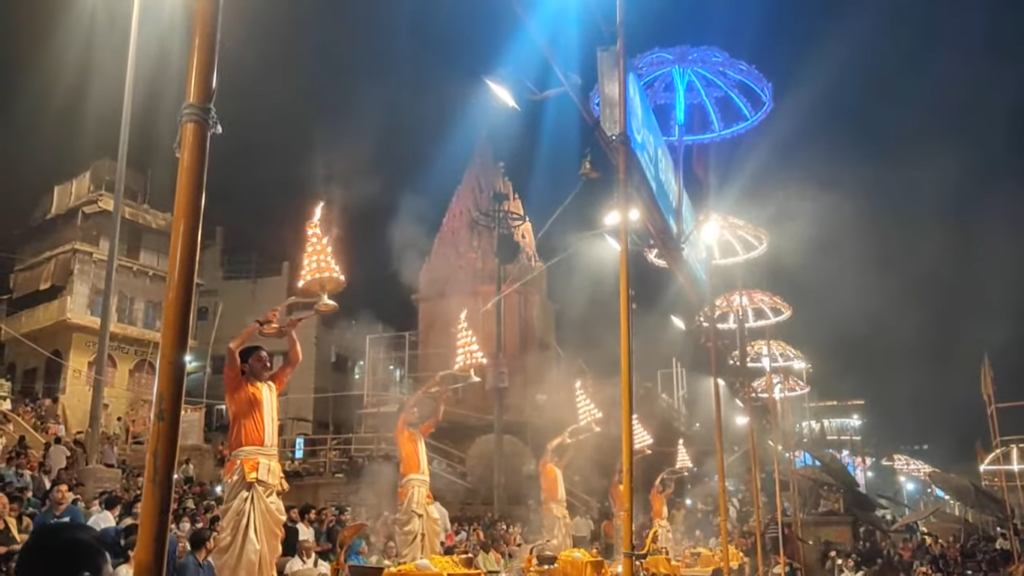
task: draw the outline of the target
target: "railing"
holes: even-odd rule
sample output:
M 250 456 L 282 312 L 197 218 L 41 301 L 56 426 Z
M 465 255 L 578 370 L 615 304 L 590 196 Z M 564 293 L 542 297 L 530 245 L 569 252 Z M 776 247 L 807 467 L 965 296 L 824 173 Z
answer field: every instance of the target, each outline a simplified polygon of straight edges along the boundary
M 397 457 L 396 448 L 390 434 L 348 434 L 316 436 L 309 435 L 281 438 L 279 456 L 286 471 L 306 476 L 342 476 L 350 470 L 353 459 L 368 458 Z M 465 456 L 456 450 L 435 442 L 428 440 L 428 456 L 430 460 L 432 473 L 464 486 L 470 486 L 465 477 Z M 302 438 L 301 453 L 296 449 L 297 438 Z
M 367 458 L 397 457 L 395 444 L 390 434 L 344 434 L 346 435 L 300 436 L 303 440 L 301 458 L 296 458 L 296 437 L 280 438 L 279 456 L 286 472 L 308 477 L 313 476 L 329 477 L 344 476 L 354 459 Z M 471 487 L 466 474 L 466 455 L 457 449 L 431 439 L 426 439 L 431 477 L 444 479 L 465 487 Z M 574 488 L 566 487 L 568 500 L 574 504 L 587 507 L 597 507 L 597 502 Z

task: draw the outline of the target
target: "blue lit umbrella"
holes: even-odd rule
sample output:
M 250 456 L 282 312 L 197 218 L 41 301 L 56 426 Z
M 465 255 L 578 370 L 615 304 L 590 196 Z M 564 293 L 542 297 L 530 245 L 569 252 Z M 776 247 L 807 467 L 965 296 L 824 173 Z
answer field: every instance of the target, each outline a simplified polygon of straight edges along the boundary
M 665 141 L 677 145 L 707 143 L 737 135 L 753 127 L 767 115 L 772 105 L 772 86 L 757 70 L 742 61 L 735 60 L 719 48 L 681 46 L 667 49 L 654 49 L 635 58 L 632 62 L 632 67 L 644 87 L 653 110 L 661 125 Z M 595 115 L 599 117 L 600 102 L 597 88 L 591 93 L 591 105 Z

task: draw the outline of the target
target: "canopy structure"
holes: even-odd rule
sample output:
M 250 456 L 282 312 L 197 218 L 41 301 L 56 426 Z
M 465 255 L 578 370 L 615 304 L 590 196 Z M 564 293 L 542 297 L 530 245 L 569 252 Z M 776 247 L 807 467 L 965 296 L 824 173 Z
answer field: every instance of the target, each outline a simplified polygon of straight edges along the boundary
M 922 461 L 906 455 L 900 454 L 894 454 L 889 457 L 882 460 L 882 464 L 893 467 L 898 473 L 913 476 L 927 481 L 929 473 L 938 470 Z
M 809 365 L 801 352 L 785 342 L 780 340 L 755 340 L 746 345 L 746 365 L 751 368 L 770 367 L 792 367 L 798 369 L 807 369 Z M 737 350 L 732 352 L 729 358 L 731 364 L 740 364 L 740 352 Z
M 768 397 L 779 398 L 798 396 L 810 392 L 810 386 L 795 376 L 787 374 L 773 373 L 770 376 L 770 382 L 767 375 L 756 380 L 751 384 L 751 388 L 755 396 L 766 398 Z
M 772 106 L 772 86 L 758 71 L 748 64 L 733 58 L 721 49 L 707 46 L 695 47 L 686 45 L 669 48 L 657 48 L 635 57 L 631 63 L 663 130 L 663 137 L 670 144 L 678 146 L 709 143 L 740 134 L 753 127 L 766 117 Z M 595 116 L 600 117 L 599 89 L 595 88 L 590 97 L 590 103 Z
M 1024 486 L 1024 444 L 1009 444 L 994 451 L 985 458 L 979 468 L 984 484 L 989 487 L 998 486 L 1005 479 L 1007 486 Z
M 768 234 L 764 229 L 757 227 L 737 218 L 723 214 L 711 212 L 705 215 L 703 219 L 701 236 L 711 253 L 711 263 L 715 265 L 729 265 L 741 263 L 755 258 L 765 253 L 768 247 Z
M 746 328 L 753 328 L 766 327 L 784 321 L 792 316 L 793 311 L 791 306 L 780 297 L 764 290 L 746 289 L 731 292 L 721 295 L 714 301 L 714 321 L 719 329 L 726 329 L 733 330 L 739 328 L 741 315 Z

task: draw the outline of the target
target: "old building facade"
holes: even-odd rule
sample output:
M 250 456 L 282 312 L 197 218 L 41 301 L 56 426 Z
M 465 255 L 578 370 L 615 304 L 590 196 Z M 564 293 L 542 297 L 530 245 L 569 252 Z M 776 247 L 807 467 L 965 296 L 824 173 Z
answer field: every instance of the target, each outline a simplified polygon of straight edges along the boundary
M 165 285 L 171 215 L 148 207 L 145 178 L 130 171 L 126 181 L 125 204 L 115 277 L 111 347 L 104 355 L 96 352 L 113 202 L 115 163 L 106 159 L 92 165 L 85 173 L 56 186 L 42 201 L 25 229 L 16 236 L 17 262 L 11 275 L 3 334 L 5 373 L 12 384 L 14 396 L 61 397 L 67 409 L 69 433 L 86 430 L 93 383 L 93 371 L 98 357 L 107 363 L 104 418 L 107 426 L 116 415 L 148 415 L 153 391 Z

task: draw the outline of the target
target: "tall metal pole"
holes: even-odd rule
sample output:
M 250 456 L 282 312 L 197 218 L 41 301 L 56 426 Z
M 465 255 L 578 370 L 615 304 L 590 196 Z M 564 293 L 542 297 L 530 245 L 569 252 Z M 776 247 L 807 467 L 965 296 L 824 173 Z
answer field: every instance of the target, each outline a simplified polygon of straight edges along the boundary
M 796 536 L 802 536 L 802 525 L 800 497 L 798 485 L 796 479 L 796 467 L 795 460 L 792 456 L 795 452 L 796 448 L 795 435 L 794 431 L 795 427 L 792 418 L 792 407 L 790 403 L 782 404 L 780 399 L 780 426 L 782 427 L 787 450 L 791 456 L 789 460 L 790 490 L 791 506 L 793 510 L 793 524 Z M 797 556 L 801 566 L 806 566 L 806 559 L 802 544 L 797 537 L 794 539 L 797 550 Z
M 196 0 L 194 27 L 180 130 L 180 153 L 176 185 L 162 332 L 160 341 L 158 378 L 146 456 L 140 525 L 135 558 L 136 573 L 160 575 L 165 569 L 174 471 L 177 456 L 186 371 L 185 356 L 188 346 L 200 245 L 200 236 L 211 129 L 214 125 L 212 102 L 215 90 L 221 10 L 221 0 Z
M 768 374 L 769 389 L 774 396 L 776 415 L 775 421 L 776 431 L 776 437 L 775 444 L 772 448 L 773 460 L 773 466 L 775 478 L 775 495 L 778 529 L 779 562 L 781 574 L 786 574 L 786 558 L 784 544 L 784 514 L 781 485 L 779 458 L 779 452 L 782 448 L 781 431 L 781 427 L 778 423 L 778 413 L 780 410 L 780 399 L 778 395 L 774 393 L 770 370 Z
M 495 355 L 493 380 L 494 426 L 495 446 L 493 468 L 493 511 L 495 516 L 501 514 L 504 478 L 503 474 L 504 440 L 503 436 L 504 394 L 502 371 L 504 359 L 504 332 L 503 328 L 504 312 L 504 300 L 502 293 L 504 282 L 504 267 L 499 252 L 500 239 L 505 219 L 504 203 L 496 194 L 494 205 L 495 257 L 496 272 L 495 277 Z M 503 175 L 497 183 L 505 194 L 505 183 Z
M 756 552 L 757 558 L 758 574 L 764 574 L 762 525 L 760 469 L 755 427 L 755 416 L 751 400 L 748 396 L 747 410 L 748 420 L 748 433 L 749 449 L 751 453 L 752 479 L 753 501 L 754 511 Z
M 621 215 L 618 234 L 620 247 L 619 254 L 619 317 L 620 339 L 621 432 L 623 502 L 622 543 L 623 554 L 622 563 L 622 576 L 633 576 L 634 561 L 633 522 L 633 455 L 632 432 L 632 320 L 629 263 L 629 239 L 628 220 L 629 203 L 627 153 L 628 139 L 626 127 L 626 83 L 627 79 L 626 56 L 625 0 L 616 0 L 616 13 L 618 76 L 618 116 L 617 161 L 617 198 Z
M 218 300 L 216 312 L 213 324 L 207 351 L 203 381 L 203 405 L 204 411 L 208 409 L 208 385 L 212 370 L 212 353 L 219 325 L 223 304 Z
M 747 352 L 747 334 L 745 314 L 739 314 L 737 325 L 737 347 L 739 356 L 738 367 L 740 375 L 740 389 L 744 391 L 745 397 L 745 408 L 747 416 L 748 441 L 751 465 L 751 484 L 754 518 L 756 528 L 754 532 L 758 575 L 764 574 L 763 547 L 761 530 L 762 526 L 760 472 L 756 427 L 755 411 L 753 405 L 753 394 L 746 381 L 749 360 Z M 745 294 L 741 292 L 741 300 Z
M 716 458 L 718 481 L 718 493 L 720 517 L 719 522 L 721 544 L 723 552 L 723 561 L 722 568 L 723 576 L 730 576 L 731 568 L 728 551 L 729 542 L 728 531 L 728 508 L 726 488 L 726 471 L 723 432 L 722 401 L 719 382 L 717 374 L 716 343 L 717 322 L 714 311 L 714 302 L 711 306 L 710 337 L 710 370 L 713 393 Z M 709 284 L 711 274 L 709 266 Z
M 141 0 L 133 0 L 126 76 L 119 139 L 111 229 L 108 246 L 100 315 L 100 329 L 97 348 L 90 408 L 87 447 L 88 460 L 93 465 L 98 464 L 100 436 L 105 386 L 105 376 L 113 312 L 112 308 L 123 207 L 134 83 Z

